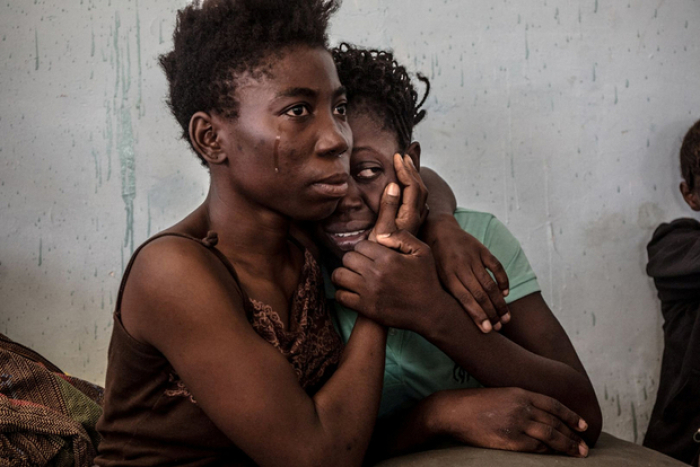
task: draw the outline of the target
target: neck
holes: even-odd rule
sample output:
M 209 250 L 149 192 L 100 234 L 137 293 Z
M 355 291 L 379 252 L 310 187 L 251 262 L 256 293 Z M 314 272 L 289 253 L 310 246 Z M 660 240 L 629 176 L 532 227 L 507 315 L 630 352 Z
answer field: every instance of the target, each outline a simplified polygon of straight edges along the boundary
M 202 207 L 208 228 L 217 232 L 219 241 L 216 247 L 233 262 L 255 269 L 265 269 L 283 264 L 289 259 L 290 251 L 288 241 L 291 220 L 284 216 L 248 199 L 240 193 L 225 184 L 217 183 L 212 179 L 210 191 Z

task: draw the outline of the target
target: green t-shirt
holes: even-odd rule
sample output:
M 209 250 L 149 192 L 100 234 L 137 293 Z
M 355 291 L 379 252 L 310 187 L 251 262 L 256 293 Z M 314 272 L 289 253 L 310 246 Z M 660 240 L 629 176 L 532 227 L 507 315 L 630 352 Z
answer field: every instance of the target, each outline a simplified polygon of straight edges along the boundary
M 479 387 L 479 383 L 440 350 L 421 336 L 413 332 L 399 329 L 390 329 L 387 341 L 386 360 L 383 391 L 379 416 L 386 415 L 398 409 L 406 407 L 439 390 Z M 510 303 L 540 290 L 536 277 L 519 243 L 506 227 L 491 214 L 458 208 L 454 215 L 462 228 L 483 243 L 502 264 L 508 276 L 510 289 L 506 302 Z M 344 342 L 347 342 L 358 314 L 342 306 L 333 299 L 335 289 L 324 267 L 324 279 L 326 296 L 332 304 L 331 309 L 335 311 L 334 322 Z

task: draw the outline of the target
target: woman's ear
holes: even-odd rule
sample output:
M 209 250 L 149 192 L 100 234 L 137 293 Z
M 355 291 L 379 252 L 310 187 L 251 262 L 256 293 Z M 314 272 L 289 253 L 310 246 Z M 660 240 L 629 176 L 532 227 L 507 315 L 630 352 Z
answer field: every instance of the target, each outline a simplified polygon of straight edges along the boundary
M 214 120 L 210 114 L 201 111 L 196 113 L 191 117 L 189 127 L 189 134 L 192 145 L 200 156 L 209 164 L 220 164 L 226 160 L 226 154 L 222 149 L 220 139 L 218 136 L 217 127 Z
M 700 211 L 700 196 L 698 196 L 698 189 L 691 189 L 684 180 L 680 185 L 680 190 L 683 197 L 686 203 L 695 211 Z
M 417 169 L 420 169 L 420 163 L 421 147 L 419 142 L 415 141 L 410 144 L 405 153 L 409 155 Z

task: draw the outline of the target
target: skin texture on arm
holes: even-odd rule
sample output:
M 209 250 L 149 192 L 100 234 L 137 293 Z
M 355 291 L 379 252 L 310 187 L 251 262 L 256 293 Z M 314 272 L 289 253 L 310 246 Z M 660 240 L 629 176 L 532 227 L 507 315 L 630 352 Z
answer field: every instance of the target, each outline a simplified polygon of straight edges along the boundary
M 347 253 L 343 259 L 344 268 L 335 269 L 333 281 L 344 289 L 337 292 L 336 298 L 340 303 L 386 325 L 411 330 L 422 335 L 483 384 L 492 387 L 517 387 L 554 398 L 583 417 L 590 427 L 583 435 L 588 443 L 594 444 L 600 432 L 601 416 L 595 393 L 566 335 L 539 294 L 516 301 L 511 306 L 512 312 L 520 317 L 508 325 L 510 337 L 497 333 L 482 334 L 463 312 L 456 300 L 441 288 L 428 246 L 406 233 L 400 231 L 381 241 L 383 245 L 398 249 L 399 252 L 364 242 L 357 245 L 355 253 Z
M 453 192 L 447 183 L 434 171 L 427 167 L 421 167 L 420 175 L 428 189 L 429 193 L 430 207 L 430 212 L 428 220 L 432 214 L 436 216 L 444 214 L 451 216 L 457 208 L 457 201 Z
M 359 320 L 336 372 L 313 397 L 309 397 L 300 386 L 292 368 L 284 357 L 255 332 L 246 318 L 239 289 L 228 271 L 218 258 L 191 240 L 168 237 L 154 241 L 145 247 L 136 259 L 123 295 L 122 320 L 126 329 L 136 339 L 154 346 L 168 359 L 201 408 L 228 437 L 260 465 L 326 465 L 331 462 L 338 465 L 359 465 L 364 455 L 378 407 L 384 365 L 385 329 L 365 319 Z

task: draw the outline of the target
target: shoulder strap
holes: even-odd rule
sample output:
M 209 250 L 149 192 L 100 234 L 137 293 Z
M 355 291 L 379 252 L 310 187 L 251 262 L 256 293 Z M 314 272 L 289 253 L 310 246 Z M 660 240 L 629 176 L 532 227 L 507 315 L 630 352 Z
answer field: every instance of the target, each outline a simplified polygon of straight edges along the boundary
M 120 315 L 121 303 L 126 282 L 134 263 L 136 257 L 141 250 L 148 244 L 157 239 L 168 236 L 172 236 L 187 239 L 195 242 L 201 245 L 211 252 L 221 261 L 233 278 L 238 290 L 242 297 L 244 302 L 244 306 L 247 314 L 250 314 L 250 299 L 241 285 L 237 274 L 233 266 L 226 256 L 215 247 L 218 241 L 218 237 L 215 231 L 209 231 L 207 235 L 204 239 L 199 239 L 186 234 L 175 232 L 162 232 L 150 238 L 140 245 L 133 254 L 123 274 L 121 281 L 115 309 L 115 314 Z

